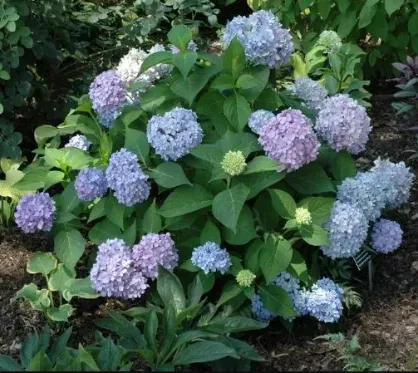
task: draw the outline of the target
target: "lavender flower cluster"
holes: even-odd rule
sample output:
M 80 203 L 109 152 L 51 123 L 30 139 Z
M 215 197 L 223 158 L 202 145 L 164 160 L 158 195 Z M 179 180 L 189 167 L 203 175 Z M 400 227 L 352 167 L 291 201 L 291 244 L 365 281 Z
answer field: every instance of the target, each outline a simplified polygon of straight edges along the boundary
M 232 264 L 231 259 L 227 251 L 223 249 L 217 244 L 213 242 L 207 242 L 203 245 L 195 248 L 192 253 L 191 262 L 197 267 L 203 270 L 206 275 L 210 272 L 218 272 L 222 274 L 226 273 Z
M 115 193 L 118 202 L 127 206 L 132 206 L 137 203 L 145 201 L 149 197 L 151 186 L 148 180 L 148 176 L 144 174 L 138 162 L 137 156 L 133 153 L 124 148 L 123 148 L 117 152 L 113 153 L 110 159 L 109 165 L 106 171 L 106 177 L 108 185 Z
M 270 68 L 279 67 L 287 64 L 294 49 L 289 29 L 284 29 L 279 21 L 271 11 L 266 11 L 263 10 L 252 13 L 249 17 L 238 16 L 227 23 L 223 38 L 223 42 L 228 46 L 234 37 L 238 38 L 244 48 L 247 59 L 256 64 L 269 66 Z
M 371 236 L 371 241 L 373 249 L 377 252 L 385 254 L 390 253 L 398 249 L 402 243 L 403 233 L 401 226 L 396 222 L 385 219 L 381 219 L 374 224 Z
M 297 97 L 310 109 L 317 113 L 320 109 L 324 101 L 328 95 L 327 91 L 320 83 L 309 78 L 303 77 L 305 78 L 299 78 L 295 80 L 295 84 L 289 88 L 290 92 Z
M 291 109 L 287 109 L 278 114 L 276 117 L 260 128 L 259 141 L 270 158 L 282 164 L 282 170 L 292 171 L 315 160 L 319 152 L 320 144 L 315 135 L 312 128 L 312 122 L 299 110 Z
M 77 148 L 84 151 L 88 151 L 92 143 L 88 140 L 86 136 L 82 135 L 76 135 L 72 137 L 71 137 L 69 141 L 65 146 L 65 148 L 71 148 L 69 147 Z
M 17 225 L 24 233 L 33 233 L 37 231 L 50 231 L 54 222 L 56 212 L 55 201 L 50 197 L 48 193 L 42 193 L 38 193 L 26 195 L 20 200 L 16 208 L 14 216 Z
M 148 287 L 148 279 L 152 280 L 156 278 L 158 273 L 158 264 L 171 271 L 177 265 L 178 257 L 174 242 L 171 238 L 169 233 L 164 234 L 148 234 L 142 237 L 141 241 L 131 249 L 122 239 L 112 239 L 108 240 L 99 246 L 96 260 L 91 270 L 90 275 L 93 287 L 98 292 L 103 296 L 108 296 L 119 297 L 125 299 L 139 298 L 143 295 Z
M 108 185 L 105 173 L 102 169 L 95 167 L 91 168 L 85 168 L 80 171 L 77 176 L 75 182 L 75 187 L 77 195 L 80 200 L 87 201 L 92 201 L 105 195 L 108 189 Z
M 176 160 L 186 155 L 194 147 L 202 143 L 203 136 L 203 132 L 201 127 L 197 121 L 197 116 L 192 110 L 181 108 L 175 108 L 170 111 L 165 113 L 163 116 L 155 115 L 149 120 L 147 128 L 147 137 L 149 142 L 156 152 L 165 160 Z

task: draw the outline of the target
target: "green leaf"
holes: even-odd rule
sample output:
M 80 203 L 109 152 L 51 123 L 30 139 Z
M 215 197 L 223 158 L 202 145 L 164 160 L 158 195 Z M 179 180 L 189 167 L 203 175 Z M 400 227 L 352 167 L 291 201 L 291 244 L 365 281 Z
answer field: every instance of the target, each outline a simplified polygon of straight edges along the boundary
M 248 175 L 244 175 L 234 178 L 238 182 L 243 183 L 250 189 L 250 193 L 247 199 L 255 198 L 260 192 L 282 180 L 286 175 L 285 173 L 279 173 L 275 171 L 273 172 L 265 172 L 252 174 Z M 233 185 L 235 182 L 235 180 L 233 180 Z
M 237 87 L 243 89 L 250 89 L 254 87 L 257 87 L 258 83 L 256 79 L 249 74 L 243 74 L 237 79 L 236 84 Z
M 255 274 L 259 272 L 260 265 L 259 260 L 259 255 L 261 250 L 264 245 L 261 240 L 257 239 L 249 246 L 245 252 L 244 263 L 244 267 L 249 270 Z
M 235 351 L 242 357 L 240 358 L 247 359 L 253 361 L 263 362 L 265 361 L 255 350 L 255 349 L 245 342 L 231 337 L 225 337 L 221 339 L 223 340 L 226 339 L 226 344 L 230 346 L 235 349 Z
M 177 314 L 186 309 L 186 301 L 184 292 L 180 280 L 172 273 L 167 270 L 163 267 L 159 266 L 157 281 L 157 290 L 163 302 L 166 307 L 170 306 L 174 306 Z
M 62 305 L 58 308 L 54 308 L 52 307 L 47 309 L 47 315 L 52 321 L 59 322 L 67 322 L 69 317 L 70 317 L 75 309 L 69 304 L 66 304 Z
M 192 31 L 187 26 L 181 25 L 175 25 L 169 32 L 167 36 L 169 41 L 174 45 L 180 49 L 182 51 L 186 51 L 188 47 L 189 42 L 192 40 L 193 34 L 192 36 Z
M 221 334 L 234 333 L 249 331 L 254 330 L 259 330 L 265 328 L 267 324 L 258 321 L 251 318 L 240 316 L 232 316 L 224 320 L 215 320 L 208 325 L 204 328 L 205 330 Z
M 327 19 L 328 16 L 330 12 L 332 3 L 331 4 L 331 0 L 318 0 L 317 2 L 318 12 L 321 17 L 323 20 Z
M 250 153 L 262 150 L 257 138 L 254 134 L 246 133 L 235 133 L 228 130 L 222 137 L 221 139 L 217 141 L 215 145 L 222 151 L 222 157 L 229 151 L 241 151 L 246 158 Z
M 237 282 L 233 280 L 227 283 L 226 284 L 223 289 L 220 297 L 216 305 L 217 309 L 218 308 L 223 304 L 234 298 L 240 294 L 243 290 L 244 289 L 240 286 L 239 286 Z
M 141 96 L 141 108 L 146 111 L 154 113 L 159 106 L 166 102 L 174 100 L 177 98 L 169 86 L 161 84 L 152 87 L 146 90 Z M 165 53 L 170 53 L 168 52 L 162 52 Z
M 385 0 L 385 9 L 389 17 L 396 11 L 401 8 L 405 1 L 406 0 Z
M 0 354 L 0 370 L 3 371 L 21 371 L 23 370 L 21 366 L 11 357 L 7 355 Z
M 192 185 L 184 173 L 183 169 L 178 163 L 170 162 L 166 162 L 159 165 L 155 168 L 150 171 L 150 177 L 157 181 L 155 182 L 165 188 L 174 188 L 181 185 L 187 184 Z
M 27 171 L 25 168 L 25 176 L 14 185 L 14 188 L 19 189 L 17 190 L 31 191 L 43 188 L 44 186 L 46 176 L 50 169 L 46 168 L 36 167 Z
M 330 241 L 328 240 L 328 236 L 326 231 L 324 229 L 317 225 L 304 225 L 299 227 L 299 231 L 303 240 L 309 244 L 313 246 L 325 246 L 330 245 Z
M 260 252 L 259 261 L 260 259 L 260 267 L 268 285 L 280 272 L 281 272 L 286 270 L 291 261 L 293 253 L 292 247 L 288 241 L 283 239 L 279 239 L 275 240 L 270 236 L 266 241 Z
M 47 140 L 56 136 L 59 132 L 59 131 L 56 127 L 49 125 L 43 125 L 38 127 L 37 127 L 34 132 L 35 141 L 39 146 L 43 146 L 45 144 Z
M 74 277 L 71 271 L 66 268 L 62 263 L 59 263 L 57 268 L 50 276 L 48 282 L 48 288 L 52 291 L 58 291 L 63 292 L 66 288 L 67 290 L 67 282 L 72 279 Z
M 97 357 L 97 364 L 101 371 L 117 371 L 118 367 L 121 362 L 122 354 L 120 350 L 114 343 L 110 337 L 105 339 L 105 340 L 100 349 L 99 353 Z
M 34 357 L 27 366 L 26 371 L 47 371 L 51 370 L 52 367 L 49 359 L 45 352 L 39 351 Z
M 257 156 L 247 164 L 244 174 L 249 174 L 262 172 L 273 171 L 277 171 L 280 166 L 280 165 L 277 161 L 272 160 L 266 156 Z
M 62 230 L 55 236 L 54 241 L 54 250 L 58 258 L 68 269 L 73 270 L 79 260 L 83 254 L 85 249 L 85 241 L 80 232 L 74 229 L 69 230 Z
M 332 207 L 336 199 L 332 197 L 308 197 L 299 202 L 298 206 L 307 208 L 311 215 L 313 224 L 321 225 L 328 221 Z
M 263 302 L 266 308 L 271 312 L 284 317 L 288 317 L 297 316 L 293 306 L 293 301 L 285 290 L 275 285 L 260 286 L 260 295 Z
M 211 89 L 221 91 L 229 89 L 234 89 L 234 80 L 232 76 L 226 74 L 222 74 L 214 79 L 210 86 Z
M 81 344 L 79 344 L 78 353 L 78 357 L 79 361 L 87 366 L 89 371 L 100 371 L 100 370 L 91 354 L 85 350 Z
M 158 212 L 161 215 L 165 217 L 174 217 L 184 215 L 212 205 L 213 196 L 204 188 L 197 184 L 192 187 L 190 186 L 181 186 L 175 189 L 166 199 Z
M 302 194 L 316 194 L 328 192 L 334 192 L 335 190 L 329 178 L 321 166 L 317 162 L 313 162 L 295 171 L 290 173 L 286 177 L 286 181 L 298 192 Z
M 250 191 L 244 184 L 240 183 L 220 193 L 214 198 L 213 202 L 212 211 L 215 218 L 225 226 L 230 229 L 235 233 L 238 220 L 239 216 Z
M 233 79 L 237 79 L 240 75 L 242 71 L 245 67 L 246 60 L 245 55 L 245 51 L 243 47 L 236 37 L 230 42 L 230 43 L 223 56 L 223 64 L 225 71 L 232 75 Z
M 203 246 L 206 242 L 213 242 L 218 244 L 219 246 L 221 243 L 221 235 L 219 230 L 215 223 L 209 218 L 206 223 L 201 232 L 200 237 L 200 242 Z
M 52 364 L 55 364 L 60 354 L 65 348 L 71 335 L 72 335 L 72 326 L 71 326 L 54 341 L 50 349 L 49 350 L 48 355 L 50 359 Z
M 350 34 L 354 27 L 357 21 L 357 16 L 356 10 L 351 11 L 347 12 L 341 16 L 341 21 L 338 27 L 337 32 L 341 38 L 345 38 L 346 37 Z
M 125 148 L 131 151 L 137 155 L 140 162 L 145 165 L 147 164 L 148 155 L 150 150 L 150 146 L 148 142 L 147 137 L 145 133 L 134 129 L 128 128 L 126 129 L 125 144 Z
M 90 277 L 85 278 L 77 279 L 71 279 L 66 283 L 67 289 L 65 289 L 63 293 L 64 299 L 70 302 L 73 297 L 77 297 L 85 299 L 95 299 L 101 296 L 93 289 Z
M 151 310 L 148 315 L 147 319 L 144 326 L 144 336 L 146 340 L 147 344 L 147 346 L 153 350 L 154 351 L 156 351 L 156 341 L 158 326 L 158 319 L 156 314 L 154 310 Z
M 105 206 L 106 198 L 102 198 L 95 204 L 91 210 L 87 223 L 89 223 L 92 221 L 102 217 L 105 216 Z
M 265 66 L 258 65 L 250 67 L 249 71 L 251 75 L 254 80 L 252 82 L 257 84 L 257 85 L 247 89 L 243 88 L 240 89 L 240 94 L 242 94 L 246 99 L 252 103 L 257 99 L 264 90 L 268 82 L 268 79 L 270 75 L 270 70 Z M 275 102 L 275 108 L 277 105 Z
M 79 149 L 70 147 L 71 148 L 66 148 L 63 150 L 64 154 L 64 156 L 62 160 L 63 164 L 67 165 L 69 167 L 74 170 L 79 170 L 85 167 L 90 164 L 93 160 L 93 158 L 84 151 Z M 47 149 L 46 148 L 45 153 Z
M 162 220 L 160 216 L 157 211 L 155 198 L 153 202 L 147 210 L 144 215 L 142 228 L 145 233 L 157 233 L 161 231 L 162 227 Z
M 180 71 L 184 78 L 188 77 L 189 72 L 196 62 L 197 58 L 197 53 L 192 51 L 192 52 L 181 53 L 181 52 L 173 55 L 172 59 L 173 63 Z
M 144 73 L 147 70 L 151 67 L 161 63 L 161 64 L 165 64 L 173 62 L 172 61 L 173 54 L 171 52 L 165 51 L 160 51 L 151 54 L 146 57 L 141 66 L 140 74 Z
M 75 208 L 79 206 L 80 202 L 75 189 L 74 182 L 71 182 L 58 197 L 57 202 L 59 209 L 63 212 L 70 212 L 74 210 Z
M 239 358 L 234 349 L 231 348 L 221 343 L 213 341 L 199 341 L 201 342 L 196 342 L 188 346 L 184 349 L 174 358 L 173 363 L 176 365 L 186 365 L 194 363 L 200 363 L 217 360 L 229 356 L 235 358 Z
M 356 164 L 354 160 L 350 154 L 346 151 L 340 151 L 333 159 L 331 165 L 331 171 L 333 175 L 337 181 L 342 182 L 346 178 L 350 178 L 355 176 L 357 172 Z
M 44 182 L 44 188 L 45 190 L 56 184 L 57 184 L 64 180 L 65 176 L 65 175 L 63 172 L 59 171 L 50 171 L 46 176 Z
M 414 36 L 418 34 L 418 13 L 414 12 L 410 17 L 408 23 L 408 30 L 411 35 Z
M 358 24 L 358 28 L 360 29 L 365 27 L 368 26 L 376 13 L 379 0 L 366 0 L 360 12 Z
M 291 263 L 287 269 L 288 272 L 296 277 L 305 283 L 308 283 L 309 277 L 306 263 L 304 259 L 301 255 L 297 250 L 293 250 L 293 255 Z
M 89 232 L 88 235 L 89 238 L 94 244 L 99 245 L 108 239 L 117 238 L 121 238 L 122 234 L 120 228 L 107 219 L 106 219 L 96 224 Z
M 202 116 L 213 117 L 215 113 L 222 113 L 223 108 L 223 104 L 225 100 L 224 96 L 220 92 L 209 91 L 211 92 L 206 92 L 201 95 L 197 103 L 196 109 L 197 115 Z M 215 79 L 214 81 L 216 81 L 216 77 Z
M 247 123 L 252 111 L 248 102 L 244 97 L 236 93 L 235 94 L 227 98 L 224 103 L 223 109 L 226 117 L 233 128 L 237 131 L 242 131 Z
M 37 286 L 33 283 L 29 283 L 31 284 L 25 284 L 16 294 L 11 300 L 11 302 L 12 302 L 20 298 L 22 298 L 28 301 L 36 301 L 38 300 L 40 296 L 40 292 Z
M 232 245 L 245 245 L 254 238 L 258 236 L 255 227 L 255 223 L 253 215 L 251 209 L 246 205 L 244 205 L 239 216 L 237 224 L 235 233 L 231 230 L 227 228 L 224 228 L 224 237 L 227 242 Z
M 131 223 L 129 227 L 125 228 L 122 235 L 122 239 L 130 246 L 134 245 L 134 244 L 136 240 L 138 225 L 137 221 L 135 218 L 132 223 Z
M 273 207 L 277 214 L 285 219 L 289 219 L 294 218 L 295 214 L 296 207 L 296 203 L 292 196 L 286 192 L 278 189 L 268 189 L 271 197 Z
M 123 230 L 124 228 L 124 217 L 125 209 L 124 205 L 120 204 L 114 196 L 109 196 L 106 198 L 105 205 L 105 213 L 108 219 Z
M 20 357 L 21 363 L 24 367 L 28 367 L 38 351 L 39 351 L 39 337 L 37 332 L 33 333 L 31 333 L 27 335 L 24 341 L 20 350 Z
M 57 261 L 55 257 L 50 253 L 36 252 L 29 260 L 27 264 L 27 269 L 26 267 L 27 272 L 32 274 L 39 273 L 43 274 L 45 276 L 47 275 L 57 267 Z

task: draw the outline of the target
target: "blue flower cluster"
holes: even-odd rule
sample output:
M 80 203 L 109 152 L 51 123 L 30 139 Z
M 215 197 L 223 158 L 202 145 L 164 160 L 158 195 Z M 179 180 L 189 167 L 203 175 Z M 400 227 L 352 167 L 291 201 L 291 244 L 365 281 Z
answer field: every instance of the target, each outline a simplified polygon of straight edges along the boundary
M 82 135 L 76 135 L 72 137 L 71 137 L 69 141 L 65 146 L 65 148 L 74 147 L 87 152 L 92 144 L 87 138 L 86 136 Z
M 389 220 L 385 219 L 381 219 L 374 224 L 371 236 L 371 241 L 373 249 L 377 252 L 385 254 L 390 253 L 398 249 L 402 243 L 403 233 L 401 226 L 396 222 Z
M 289 29 L 284 29 L 279 21 L 271 11 L 266 11 L 262 10 L 253 13 L 248 17 L 238 16 L 227 23 L 223 37 L 223 41 L 227 46 L 235 36 L 239 39 L 244 48 L 247 59 L 258 65 L 266 65 L 271 68 L 283 66 L 289 62 L 292 53 L 294 49 Z
M 257 294 L 254 294 L 251 300 L 251 306 L 252 312 L 256 319 L 261 322 L 268 322 L 276 318 L 278 316 L 277 315 L 271 312 L 265 307 L 260 295 L 256 293 Z
M 329 240 L 331 244 L 328 246 L 322 246 L 321 249 L 324 254 L 334 259 L 337 258 L 347 258 L 356 254 L 361 248 L 367 236 L 369 226 L 368 221 L 360 209 L 350 204 L 336 201 L 332 209 L 329 221 L 325 225 L 329 232 Z
M 33 233 L 38 230 L 45 231 L 50 231 L 54 222 L 56 210 L 55 201 L 50 197 L 48 193 L 37 193 L 35 194 L 30 194 L 23 197 L 19 202 L 16 208 L 14 216 L 17 225 L 24 233 Z
M 145 201 L 149 197 L 151 186 L 148 180 L 148 176 L 144 174 L 138 162 L 137 156 L 133 153 L 124 148 L 123 148 L 117 152 L 113 153 L 110 159 L 109 165 L 106 171 L 106 177 L 108 185 L 115 193 L 115 195 L 119 203 L 129 206 Z
M 328 94 L 327 90 L 318 82 L 306 77 L 302 78 L 295 79 L 295 84 L 289 88 L 290 92 L 301 100 L 307 107 L 315 112 L 319 111 L 323 102 L 327 98 Z
M 96 77 L 90 86 L 89 95 L 93 105 L 93 109 L 97 112 L 100 122 L 103 126 L 108 128 L 112 127 L 115 120 L 120 114 L 123 108 L 127 103 L 127 88 L 116 71 L 110 70 L 102 73 L 97 76 Z
M 282 272 L 271 282 L 275 285 L 285 290 L 291 298 L 296 312 L 300 311 L 299 307 L 299 303 L 298 301 L 300 297 L 299 292 L 300 294 L 300 281 L 289 273 L 287 272 Z M 296 317 L 285 317 L 283 318 L 289 321 L 293 321 Z
M 80 200 L 87 201 L 92 201 L 97 198 L 104 196 L 107 192 L 108 186 L 106 178 L 105 173 L 102 169 L 95 167 L 91 168 L 85 168 L 80 171 L 77 176 L 75 182 L 75 187 L 77 195 Z
M 226 250 L 227 249 L 222 249 L 219 245 L 213 242 L 207 242 L 203 245 L 195 248 L 193 251 L 191 259 L 192 263 L 197 267 L 203 270 L 207 274 L 210 272 L 218 272 L 222 274 L 226 273 L 232 264 L 230 256 Z
M 147 137 L 149 142 L 158 154 L 165 160 L 176 160 L 189 153 L 190 150 L 201 143 L 203 139 L 203 132 L 201 127 L 197 121 L 197 116 L 192 110 L 181 108 L 175 108 L 170 111 L 165 113 L 163 116 L 155 115 L 149 120 L 147 128 Z
M 197 45 L 192 39 L 188 44 L 188 50 L 191 51 L 195 51 L 195 53 L 198 49 Z M 174 45 L 171 45 L 170 48 L 172 53 L 174 54 L 178 54 L 180 51 L 180 49 Z
M 259 135 L 260 133 L 261 128 L 271 120 L 275 118 L 275 114 L 271 112 L 266 110 L 261 109 L 256 111 L 252 113 L 249 119 L 248 124 L 250 128 L 255 134 Z

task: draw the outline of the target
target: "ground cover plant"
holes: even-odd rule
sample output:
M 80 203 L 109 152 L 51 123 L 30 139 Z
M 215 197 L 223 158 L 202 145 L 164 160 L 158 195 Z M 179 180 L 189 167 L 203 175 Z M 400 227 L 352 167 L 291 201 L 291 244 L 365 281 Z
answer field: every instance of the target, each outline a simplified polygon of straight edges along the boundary
M 345 304 L 350 305 L 350 279 L 333 269 L 353 264 L 352 257 L 365 249 L 373 254 L 393 252 L 401 245 L 403 231 L 398 223 L 384 218 L 386 210 L 397 208 L 408 200 L 413 178 L 405 164 L 378 158 L 370 171 L 358 172 L 352 156 L 364 151 L 372 126 L 361 97 L 350 97 L 342 84 L 330 92 L 319 82 L 305 77 L 291 85 L 276 81 L 287 72 L 294 48 L 289 30 L 284 28 L 271 12 L 259 11 L 247 17 L 237 17 L 228 23 L 221 39 L 224 49 L 221 56 L 201 51 L 192 38 L 192 31 L 186 26 L 174 26 L 168 34 L 169 46 L 155 45 L 149 50 L 131 49 L 113 69 L 99 74 L 92 83 L 88 95 L 82 97 L 60 126 L 43 126 L 36 129 L 35 138 L 38 145 L 33 161 L 24 168 L 13 167 L 11 188 L 28 194 L 19 200 L 14 215 L 17 226 L 28 235 L 40 230 L 50 232 L 54 238 L 54 253 L 36 253 L 28 263 L 27 272 L 44 275 L 46 288 L 40 289 L 34 284 L 25 285 L 17 294 L 52 321 L 65 322 L 76 312 L 74 298 L 114 297 L 138 301 L 143 308 L 127 311 L 127 315 L 144 323 L 145 341 L 132 346 L 132 335 L 124 333 L 119 343 L 124 349 L 139 353 L 151 367 L 160 368 L 217 360 L 259 360 L 245 343 L 222 334 L 265 327 L 267 322 L 279 317 L 288 328 L 297 317 L 308 316 L 326 323 L 336 323 L 340 318 Z M 179 333 L 189 328 L 206 341 L 178 345 Z M 111 315 L 113 321 L 98 320 L 98 325 L 119 334 L 113 322 L 133 326 L 118 314 Z M 326 60 L 336 74 L 345 70 L 335 69 L 339 51 L 328 51 Z M 191 349 L 191 357 L 204 348 L 206 356 L 196 360 L 182 356 Z

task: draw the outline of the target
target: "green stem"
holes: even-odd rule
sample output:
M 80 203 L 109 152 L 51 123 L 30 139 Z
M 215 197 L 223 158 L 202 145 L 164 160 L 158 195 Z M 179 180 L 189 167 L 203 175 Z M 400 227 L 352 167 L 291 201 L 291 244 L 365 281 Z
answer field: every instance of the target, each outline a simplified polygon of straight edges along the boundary
M 227 177 L 227 189 L 231 188 L 230 187 L 231 179 L 231 177 Z
M 47 275 L 44 276 L 45 278 L 48 290 L 48 295 L 50 299 L 51 307 L 54 307 L 54 301 L 52 292 L 49 288 L 48 277 Z

